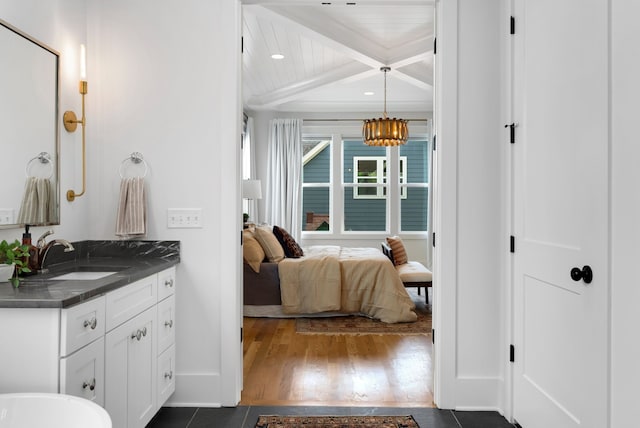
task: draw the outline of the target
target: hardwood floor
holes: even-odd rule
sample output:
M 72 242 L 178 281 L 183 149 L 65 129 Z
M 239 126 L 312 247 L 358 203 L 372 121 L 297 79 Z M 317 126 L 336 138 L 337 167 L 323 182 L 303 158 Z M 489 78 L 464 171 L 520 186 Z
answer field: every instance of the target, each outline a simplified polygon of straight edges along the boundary
M 296 334 L 294 319 L 244 318 L 244 387 L 240 405 L 295 405 L 405 407 L 433 407 L 431 354 L 432 348 L 431 335 L 403 335 L 399 334 L 377 335 L 360 335 Z M 417 296 L 414 289 L 409 291 L 417 305 L 424 307 L 424 296 Z

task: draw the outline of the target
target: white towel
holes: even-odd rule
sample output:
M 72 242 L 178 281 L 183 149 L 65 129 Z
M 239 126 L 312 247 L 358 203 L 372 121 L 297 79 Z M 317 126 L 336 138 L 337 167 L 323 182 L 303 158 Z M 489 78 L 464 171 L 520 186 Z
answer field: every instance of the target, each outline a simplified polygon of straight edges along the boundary
M 140 237 L 146 235 L 146 204 L 144 190 L 144 179 L 140 177 L 122 178 L 120 188 L 120 194 L 116 224 L 116 235 L 126 239 L 127 238 Z
M 47 224 L 52 222 L 54 216 L 53 211 L 55 203 L 52 199 L 53 195 L 51 188 L 51 181 L 47 178 L 28 177 L 25 186 L 24 193 L 18 216 L 17 223 L 34 225 L 37 224 Z

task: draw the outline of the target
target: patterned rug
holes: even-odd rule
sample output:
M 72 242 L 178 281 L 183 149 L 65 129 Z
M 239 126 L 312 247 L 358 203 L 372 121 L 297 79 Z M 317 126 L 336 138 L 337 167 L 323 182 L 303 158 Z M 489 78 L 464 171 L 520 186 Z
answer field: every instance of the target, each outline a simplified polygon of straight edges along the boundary
M 260 416 L 254 428 L 420 428 L 412 416 L 272 416 Z
M 380 321 L 361 316 L 328 317 L 312 318 L 296 318 L 296 332 L 302 334 L 431 334 L 432 326 L 431 310 L 426 304 L 424 300 L 424 296 L 418 296 L 413 290 L 408 293 L 414 300 L 416 307 L 415 311 L 418 317 L 416 322 L 388 324 Z

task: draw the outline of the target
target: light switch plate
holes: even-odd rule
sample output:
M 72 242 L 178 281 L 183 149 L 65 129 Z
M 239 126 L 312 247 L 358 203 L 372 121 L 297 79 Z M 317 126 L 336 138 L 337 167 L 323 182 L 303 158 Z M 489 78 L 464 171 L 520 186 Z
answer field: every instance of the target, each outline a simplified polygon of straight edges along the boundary
M 167 228 L 202 228 L 202 208 L 169 208 L 167 212 Z
M 0 225 L 15 224 L 14 211 L 13 209 L 1 209 L 0 207 Z

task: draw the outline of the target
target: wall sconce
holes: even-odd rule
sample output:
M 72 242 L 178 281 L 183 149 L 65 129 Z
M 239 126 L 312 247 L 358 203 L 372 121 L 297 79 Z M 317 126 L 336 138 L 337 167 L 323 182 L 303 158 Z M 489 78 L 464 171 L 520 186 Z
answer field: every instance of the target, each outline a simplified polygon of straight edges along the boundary
M 74 112 L 69 110 L 64 112 L 63 119 L 64 128 L 69 132 L 74 132 L 77 128 L 77 124 L 81 124 L 82 130 L 82 190 L 79 194 L 72 190 L 68 190 L 66 196 L 68 201 L 74 201 L 75 198 L 81 196 L 85 193 L 86 179 L 86 165 L 85 132 L 86 119 L 85 116 L 85 96 L 87 93 L 86 60 L 86 51 L 85 46 L 83 43 L 80 47 L 80 73 L 79 90 L 82 100 L 82 111 L 81 119 L 79 120 Z

